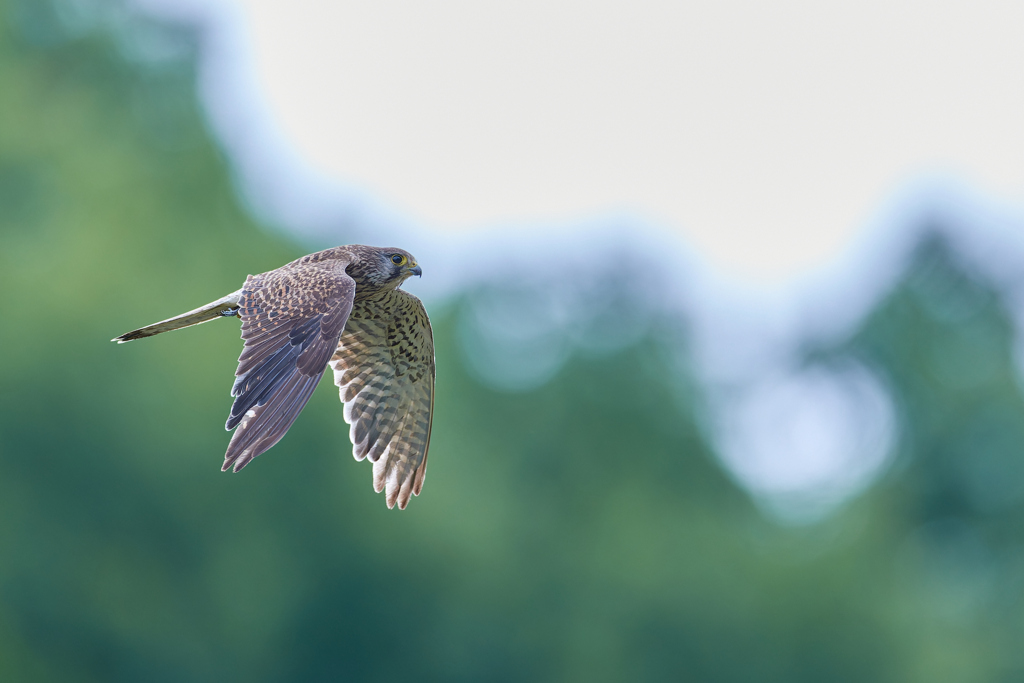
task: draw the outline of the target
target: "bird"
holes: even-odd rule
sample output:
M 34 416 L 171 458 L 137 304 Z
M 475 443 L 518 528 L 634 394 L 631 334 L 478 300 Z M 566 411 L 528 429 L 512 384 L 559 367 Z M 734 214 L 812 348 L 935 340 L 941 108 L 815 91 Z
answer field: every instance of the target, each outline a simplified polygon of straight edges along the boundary
M 419 496 L 424 482 L 432 423 L 435 370 L 432 328 L 421 300 L 399 288 L 410 276 L 422 276 L 422 270 L 411 253 L 397 248 L 345 245 L 306 255 L 274 270 L 247 277 L 242 288 L 195 310 L 125 333 L 111 340 L 119 344 L 223 318 L 240 317 L 243 346 L 231 391 L 234 399 L 225 427 L 233 431 L 221 471 L 239 471 L 283 437 L 309 399 L 329 365 L 333 371 L 356 461 L 371 460 L 375 492 L 384 491 L 387 508 L 405 509 L 413 494 Z

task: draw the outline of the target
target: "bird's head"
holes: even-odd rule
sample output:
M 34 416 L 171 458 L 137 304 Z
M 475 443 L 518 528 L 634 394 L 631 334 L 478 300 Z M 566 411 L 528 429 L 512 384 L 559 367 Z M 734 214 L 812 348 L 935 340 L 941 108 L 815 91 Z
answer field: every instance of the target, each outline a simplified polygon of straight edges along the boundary
M 396 248 L 360 247 L 358 251 L 358 258 L 348 269 L 349 274 L 356 280 L 357 284 L 363 284 L 382 289 L 394 289 L 400 286 L 405 280 L 414 275 L 421 276 L 422 272 L 415 259 L 409 252 Z

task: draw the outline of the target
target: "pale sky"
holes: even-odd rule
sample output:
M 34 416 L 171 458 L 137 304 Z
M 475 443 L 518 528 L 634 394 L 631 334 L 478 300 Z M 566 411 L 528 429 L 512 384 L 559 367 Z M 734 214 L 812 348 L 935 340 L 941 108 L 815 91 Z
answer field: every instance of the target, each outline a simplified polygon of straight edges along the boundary
M 843 251 L 881 203 L 922 177 L 950 177 L 997 198 L 1024 203 L 1024 2 L 702 2 L 518 0 L 514 2 L 391 0 L 364 2 L 236 0 L 246 24 L 258 84 L 278 128 L 309 164 L 338 182 L 364 189 L 425 225 L 452 232 L 523 222 L 555 222 L 626 210 L 672 230 L 724 272 L 771 279 L 825 263 Z

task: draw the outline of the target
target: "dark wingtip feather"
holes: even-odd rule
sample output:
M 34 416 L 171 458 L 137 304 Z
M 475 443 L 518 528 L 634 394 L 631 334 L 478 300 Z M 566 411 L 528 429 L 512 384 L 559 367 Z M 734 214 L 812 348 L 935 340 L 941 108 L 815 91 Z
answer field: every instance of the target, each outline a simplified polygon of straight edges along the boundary
M 244 452 L 236 456 L 227 457 L 222 467 L 222 472 L 226 472 L 230 469 L 233 473 L 238 473 L 254 459 L 248 452 Z
M 229 450 L 225 457 L 225 460 L 222 466 L 222 473 L 231 470 L 235 473 L 237 473 L 252 461 L 260 452 L 253 454 L 254 450 L 251 447 L 244 450 L 240 453 L 233 453 Z

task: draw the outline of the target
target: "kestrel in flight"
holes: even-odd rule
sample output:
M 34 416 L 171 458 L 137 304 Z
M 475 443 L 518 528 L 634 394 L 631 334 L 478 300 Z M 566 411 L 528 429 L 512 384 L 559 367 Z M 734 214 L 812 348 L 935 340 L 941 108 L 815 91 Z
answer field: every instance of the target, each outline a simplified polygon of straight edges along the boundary
M 402 249 L 349 245 L 310 254 L 276 269 L 256 276 L 249 275 L 241 289 L 200 308 L 112 339 L 121 343 L 225 317 L 241 317 L 244 344 L 231 393 L 235 397 L 225 429 L 236 429 L 228 446 L 222 470 L 238 471 L 281 440 L 309 399 L 328 365 L 333 369 L 356 459 L 372 461 L 374 490 L 385 490 L 387 507 L 404 509 L 413 495 L 419 495 L 424 481 L 432 419 L 435 366 L 432 330 L 421 300 L 398 288 L 408 277 L 423 274 L 412 255 Z

